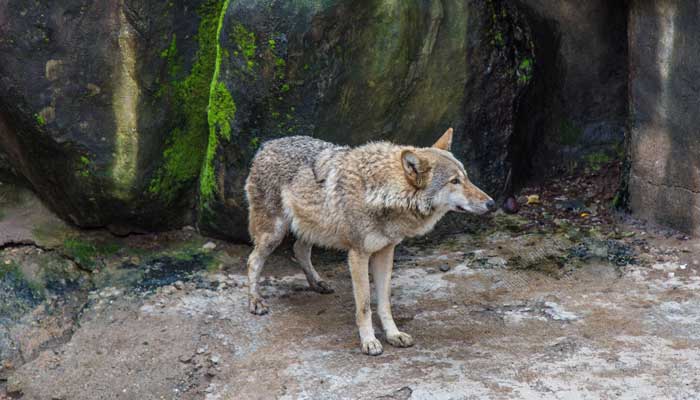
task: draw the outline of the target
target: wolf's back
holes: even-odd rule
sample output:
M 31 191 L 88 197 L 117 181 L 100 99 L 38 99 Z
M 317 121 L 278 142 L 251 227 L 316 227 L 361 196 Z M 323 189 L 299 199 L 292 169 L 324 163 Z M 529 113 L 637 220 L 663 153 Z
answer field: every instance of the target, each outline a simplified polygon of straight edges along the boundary
M 299 170 L 304 167 L 313 167 L 318 155 L 323 151 L 330 148 L 339 147 L 333 144 L 307 136 L 294 136 L 272 140 L 264 143 L 261 148 L 254 157 L 246 184 L 246 194 L 248 202 L 269 209 L 282 207 L 280 193 L 283 186 L 291 183 Z

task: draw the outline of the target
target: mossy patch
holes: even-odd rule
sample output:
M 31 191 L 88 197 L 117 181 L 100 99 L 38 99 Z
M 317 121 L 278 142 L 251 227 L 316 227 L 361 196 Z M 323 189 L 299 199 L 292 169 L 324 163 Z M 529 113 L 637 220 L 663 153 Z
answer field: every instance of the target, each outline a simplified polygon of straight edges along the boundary
M 85 178 L 89 177 L 91 173 L 90 168 L 91 163 L 89 158 L 87 156 L 83 155 L 79 157 L 78 161 L 77 170 L 76 172 L 78 176 Z
M 210 87 L 219 55 L 218 36 L 223 3 L 229 2 L 212 0 L 204 3 L 198 10 L 200 23 L 197 34 L 198 47 L 194 62 L 188 75 L 183 77 L 182 60 L 177 48 L 177 37 L 173 37 L 168 47 L 160 52 L 160 56 L 166 60 L 168 80 L 159 91 L 161 95 L 171 100 L 175 107 L 174 114 L 182 119 L 173 123 L 175 127 L 172 131 L 163 154 L 163 164 L 152 179 L 149 186 L 149 192 L 168 203 L 174 200 L 197 179 L 208 150 L 208 109 L 210 96 Z
M 211 198 L 216 189 L 215 173 L 213 162 L 218 146 L 220 136 L 229 141 L 231 134 L 231 124 L 234 120 L 236 109 L 235 103 L 225 84 L 219 81 L 223 52 L 219 42 L 225 13 L 228 7 L 229 0 L 225 0 L 221 8 L 218 21 L 216 37 L 216 60 L 211 81 L 208 103 L 208 112 L 207 117 L 209 133 L 207 148 L 200 178 L 200 197 L 202 204 L 206 204 Z
M 236 46 L 236 50 L 234 52 L 234 56 L 241 56 L 249 70 L 253 69 L 255 65 L 254 57 L 255 57 L 257 47 L 256 42 L 256 37 L 254 33 L 246 29 L 244 25 L 237 23 L 233 27 L 230 38 Z M 270 47 L 274 49 L 275 44 L 274 40 L 271 39 L 269 43 Z
M 95 243 L 83 240 L 73 237 L 65 240 L 63 244 L 63 252 L 74 259 L 82 268 L 86 268 L 91 270 L 96 268 L 100 257 L 112 255 L 116 253 L 121 247 L 115 243 Z
M 520 63 L 517 70 L 518 83 L 522 85 L 526 85 L 532 79 L 533 69 L 533 61 L 530 57 L 525 57 Z
M 45 126 L 47 122 L 44 116 L 39 114 L 36 114 L 34 115 L 36 123 L 40 126 Z
M 586 163 L 589 168 L 594 171 L 598 171 L 606 164 L 610 163 L 613 159 L 609 155 L 603 152 L 599 152 L 595 153 L 589 154 L 585 156 Z

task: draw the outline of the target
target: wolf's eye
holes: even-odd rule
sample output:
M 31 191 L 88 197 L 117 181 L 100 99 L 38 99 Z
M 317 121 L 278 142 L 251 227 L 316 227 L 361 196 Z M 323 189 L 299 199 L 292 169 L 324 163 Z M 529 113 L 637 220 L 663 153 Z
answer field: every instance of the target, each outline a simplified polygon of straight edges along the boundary
M 449 182 L 452 184 L 460 184 L 460 180 L 458 178 L 454 178 Z

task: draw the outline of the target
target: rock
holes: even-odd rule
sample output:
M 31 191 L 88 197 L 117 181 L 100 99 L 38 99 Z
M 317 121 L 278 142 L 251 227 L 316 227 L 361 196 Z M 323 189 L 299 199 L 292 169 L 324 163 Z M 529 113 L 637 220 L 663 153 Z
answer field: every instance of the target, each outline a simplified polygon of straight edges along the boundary
M 216 244 L 215 243 L 210 241 L 210 242 L 205 243 L 202 247 L 203 250 L 208 251 L 212 250 L 216 248 Z
M 224 17 L 220 37 L 222 56 L 218 75 L 214 77 L 209 149 L 200 181 L 199 229 L 207 234 L 232 239 L 247 240 L 247 211 L 243 188 L 250 162 L 261 143 L 276 136 L 309 135 L 340 144 L 357 145 L 372 140 L 386 140 L 415 145 L 429 145 L 449 126 L 456 128 L 454 152 L 464 163 L 473 181 L 495 196 L 504 191 L 511 163 L 508 148 L 514 130 L 519 99 L 529 85 L 535 60 L 527 19 L 513 2 L 480 0 L 469 2 L 413 2 L 373 0 L 360 4 L 350 1 L 321 2 L 312 7 L 296 5 L 268 7 L 265 2 L 231 2 Z M 391 31 L 392 39 L 386 40 L 386 33 Z
M 379 400 L 407 400 L 411 398 L 413 391 L 409 386 L 405 386 L 388 395 L 380 396 L 375 399 Z
M 22 395 L 23 389 L 23 384 L 22 380 L 13 375 L 12 375 L 7 379 L 6 386 L 6 390 L 8 394 L 15 396 Z
M 567 322 L 576 320 L 580 318 L 580 317 L 573 313 L 565 310 L 559 304 L 554 302 L 549 301 L 544 303 L 544 307 L 543 312 L 550 318 L 557 321 L 565 321 Z
M 700 91 L 700 43 L 696 40 L 686 41 L 686 37 L 697 37 L 700 33 L 700 22 L 696 17 L 700 7 L 696 2 L 680 2 L 661 0 L 654 2 L 631 1 L 629 22 L 630 106 L 629 177 L 628 181 L 629 205 L 633 213 L 640 217 L 695 235 L 700 235 L 700 174 L 700 131 L 697 127 L 700 122 L 700 114 L 696 113 Z
M 440 271 L 444 272 L 448 272 L 450 270 L 450 266 L 446 264 L 444 264 L 439 267 Z
M 585 203 L 579 199 L 573 199 L 571 200 L 567 200 L 559 202 L 554 206 L 558 209 L 561 209 L 572 212 L 579 212 L 587 210 Z
M 120 234 L 173 227 L 182 223 L 193 200 L 195 185 L 207 147 L 206 111 L 216 43 L 219 1 L 193 1 L 92 3 L 81 0 L 30 3 L 0 2 L 0 152 L 50 208 L 66 220 L 83 227 L 107 227 Z
M 183 363 L 188 363 L 192 361 L 193 355 L 191 354 L 184 354 L 178 357 L 179 361 Z
M 195 223 L 203 232 L 230 239 L 247 240 L 247 210 L 243 189 L 249 163 L 262 141 L 287 135 L 308 135 L 352 146 L 381 138 L 414 145 L 430 145 L 449 125 L 456 129 L 454 152 L 464 162 L 473 180 L 495 197 L 511 186 L 511 169 L 524 152 L 510 151 L 515 139 L 519 108 L 538 65 L 527 10 L 506 0 L 404 2 L 371 0 L 364 3 L 342 0 L 312 3 L 208 0 L 155 2 L 123 1 L 109 6 L 77 0 L 48 2 L 0 2 L 0 147 L 3 160 L 61 217 L 81 227 L 107 227 L 117 234 L 164 229 Z

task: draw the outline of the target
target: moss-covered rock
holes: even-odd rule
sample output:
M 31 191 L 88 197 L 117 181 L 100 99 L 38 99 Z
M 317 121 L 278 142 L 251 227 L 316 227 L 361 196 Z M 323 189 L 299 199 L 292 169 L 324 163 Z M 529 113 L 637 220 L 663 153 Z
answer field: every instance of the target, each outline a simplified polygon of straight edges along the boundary
M 221 59 L 210 104 L 210 136 L 208 154 L 200 180 L 199 227 L 207 233 L 235 239 L 246 239 L 246 206 L 243 189 L 250 162 L 261 141 L 288 135 L 310 135 L 334 142 L 355 145 L 372 140 L 390 140 L 406 144 L 428 145 L 449 126 L 456 127 L 455 153 L 463 159 L 474 180 L 496 196 L 503 190 L 510 168 L 507 149 L 513 131 L 518 99 L 529 84 L 535 62 L 534 51 L 527 22 L 517 7 L 506 1 L 317 1 L 283 2 L 264 0 L 231 1 L 226 10 L 219 35 Z M 220 111 L 222 102 L 230 103 L 227 114 L 219 116 L 212 127 L 211 113 Z
M 108 226 L 121 233 L 141 229 L 160 229 L 180 225 L 186 218 L 186 210 L 191 207 L 208 140 L 207 105 L 217 46 L 216 35 L 222 1 L 213 0 L 148 2 L 91 2 L 83 0 L 63 0 L 52 2 L 5 2 L 0 5 L 0 120 L 0 148 L 15 171 L 22 176 L 51 208 L 65 219 L 84 227 Z
M 200 228 L 211 234 L 245 240 L 247 210 L 242 189 L 250 161 L 262 141 L 283 135 L 313 135 L 336 143 L 355 144 L 381 139 L 426 146 L 450 125 L 457 129 L 455 151 L 465 162 L 474 180 L 495 195 L 504 189 L 511 163 L 507 154 L 520 95 L 529 86 L 536 63 L 528 23 L 514 3 L 501 0 L 450 1 L 346 0 L 306 0 L 291 2 L 271 0 L 216 0 L 149 2 L 88 2 L 84 0 L 64 0 L 52 2 L 0 3 L 0 72 L 0 146 L 5 159 L 62 218 L 84 227 L 108 226 L 119 233 L 142 229 L 163 229 L 184 223 L 197 209 Z

